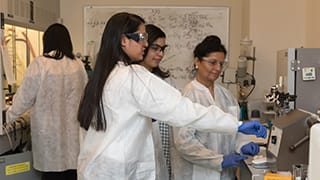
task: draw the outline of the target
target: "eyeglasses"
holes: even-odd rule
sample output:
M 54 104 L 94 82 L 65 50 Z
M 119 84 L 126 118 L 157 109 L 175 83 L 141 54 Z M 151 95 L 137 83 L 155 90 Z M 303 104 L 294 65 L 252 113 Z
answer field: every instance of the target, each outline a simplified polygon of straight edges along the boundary
M 152 44 L 149 46 L 149 50 L 150 49 L 156 52 L 162 52 L 160 51 L 164 52 L 165 52 L 165 51 L 168 46 L 168 45 L 161 46 L 157 44 Z
M 137 42 L 146 41 L 148 40 L 148 34 L 146 33 L 125 33 L 126 37 L 133 40 Z
M 202 57 L 201 59 L 206 62 L 211 66 L 215 66 L 219 65 L 223 72 L 226 68 L 228 63 L 225 61 L 219 61 L 215 59 L 209 59 L 205 57 Z

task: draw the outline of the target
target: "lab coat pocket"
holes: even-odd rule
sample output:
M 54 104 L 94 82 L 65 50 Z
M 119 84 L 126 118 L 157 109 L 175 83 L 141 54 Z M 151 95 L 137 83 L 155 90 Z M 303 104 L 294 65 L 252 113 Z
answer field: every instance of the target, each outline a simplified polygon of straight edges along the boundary
M 137 164 L 136 175 L 136 179 L 139 180 L 154 180 L 155 178 L 155 163 L 153 162 L 141 162 Z

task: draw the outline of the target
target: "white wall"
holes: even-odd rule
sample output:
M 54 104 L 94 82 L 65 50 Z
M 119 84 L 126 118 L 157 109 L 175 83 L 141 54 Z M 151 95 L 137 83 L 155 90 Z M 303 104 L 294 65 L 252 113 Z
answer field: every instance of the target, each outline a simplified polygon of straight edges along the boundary
M 264 97 L 265 94 L 269 92 L 270 87 L 276 83 L 276 52 L 279 50 L 288 48 L 305 46 L 305 36 L 306 32 L 305 23 L 305 1 L 297 0 L 270 0 L 266 1 L 258 0 L 250 0 L 249 31 L 249 35 L 256 47 L 256 67 L 255 72 L 257 85 L 251 97 L 251 99 Z
M 320 31 L 320 25 L 319 21 L 320 17 L 320 10 L 319 12 L 320 5 L 320 1 L 318 0 L 308 0 L 306 3 L 306 27 L 306 42 L 305 46 L 307 47 L 314 48 L 320 48 L 320 35 L 319 37 Z

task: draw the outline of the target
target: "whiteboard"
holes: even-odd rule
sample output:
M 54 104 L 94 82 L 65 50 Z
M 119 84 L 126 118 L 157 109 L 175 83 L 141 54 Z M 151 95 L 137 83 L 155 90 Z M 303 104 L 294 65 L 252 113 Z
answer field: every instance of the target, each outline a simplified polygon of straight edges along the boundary
M 104 28 L 109 18 L 114 14 L 118 12 L 128 12 L 137 14 L 144 18 L 147 24 L 154 24 L 161 28 L 166 34 L 166 40 L 169 47 L 164 58 L 161 62 L 160 66 L 165 69 L 170 71 L 173 80 L 177 88 L 181 89 L 192 79 L 193 57 L 193 48 L 208 35 L 216 35 L 220 37 L 227 50 L 229 49 L 229 7 L 145 7 L 147 6 L 139 7 L 105 6 L 86 6 L 84 9 L 84 45 L 85 53 L 94 59 L 97 52 L 100 46 L 100 42 Z

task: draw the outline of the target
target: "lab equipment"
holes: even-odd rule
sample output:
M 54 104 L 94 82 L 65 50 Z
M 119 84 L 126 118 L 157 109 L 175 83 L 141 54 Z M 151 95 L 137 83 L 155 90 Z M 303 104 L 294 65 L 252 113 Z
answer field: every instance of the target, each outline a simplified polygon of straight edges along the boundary
M 260 121 L 260 111 L 256 109 L 253 109 L 251 112 L 251 119 L 253 120 L 254 119 L 258 121 Z
M 2 53 L 0 51 L 0 86 L 1 94 L 0 92 L 1 105 L 2 113 L 0 113 L 0 124 L 1 128 L 0 129 L 0 135 L 3 134 L 2 125 L 5 121 L 4 119 L 5 115 L 5 102 L 4 97 L 5 97 L 3 88 L 4 84 L 3 82 L 3 78 L 2 73 L 3 75 L 2 61 L 3 61 L 2 57 Z M 4 29 L 4 15 L 1 11 L 0 16 L 0 43 L 3 39 Z M 1 42 L 0 45 L 1 47 L 2 45 L 2 43 Z
M 240 41 L 240 55 L 238 61 L 238 65 L 236 74 L 236 78 L 238 95 L 238 99 L 240 107 L 240 120 L 247 120 L 249 119 L 248 112 L 248 102 L 247 100 L 253 91 L 255 87 L 256 81 L 255 83 L 254 71 L 256 58 L 255 55 L 255 47 L 252 46 L 252 40 L 247 39 L 249 38 L 244 38 L 244 39 Z M 248 65 L 249 61 L 252 61 L 251 74 L 247 72 L 248 70 Z
M 274 163 L 275 165 L 275 159 L 267 157 L 266 155 L 267 151 L 265 147 L 261 147 L 260 150 L 259 154 L 255 156 L 248 156 L 248 159 L 244 160 L 242 164 L 242 166 L 240 166 L 240 179 L 243 180 L 264 180 L 264 177 L 266 173 L 270 172 L 274 172 L 275 170 Z
M 43 32 L 38 30 L 18 26 L 10 24 L 7 24 L 6 19 L 2 17 L 4 17 L 4 13 L 1 13 L 1 27 L 0 34 L 1 44 L 0 44 L 2 52 L 0 56 L 0 73 L 2 74 L 0 77 L 0 83 L 2 106 L 2 110 L 3 112 L 0 116 L 0 136 L 5 134 L 4 130 L 2 126 L 5 122 L 6 111 L 11 104 L 14 95 L 21 83 L 28 65 L 30 64 L 34 57 L 39 56 L 42 48 L 42 38 Z
M 262 155 L 257 155 L 253 157 L 252 163 L 255 165 L 260 165 L 266 163 L 267 163 L 267 157 L 266 157 Z
M 88 55 L 82 56 L 82 55 L 79 51 L 77 54 L 76 52 L 76 57 L 80 59 L 81 59 L 81 60 L 83 63 L 86 71 L 89 78 L 92 76 L 93 71 L 91 67 L 92 58 Z
M 311 142 L 312 140 L 317 141 L 320 133 L 316 135 L 317 138 L 310 138 L 309 144 L 310 131 L 311 127 L 311 136 L 315 137 L 312 133 L 312 129 L 317 127 L 317 125 L 311 126 L 318 116 L 314 114 L 320 109 L 320 97 L 315 89 L 320 89 L 320 84 L 318 76 L 320 49 L 316 48 L 291 48 L 277 52 L 277 80 L 279 83 L 271 88 L 270 94 L 266 95 L 266 100 L 276 106 L 277 113 L 274 120 L 272 121 L 273 125 L 271 128 L 266 153 L 268 162 L 274 160 L 274 164 L 270 163 L 263 169 L 257 169 L 247 159 L 242 172 L 247 179 L 263 179 L 264 175 L 269 171 L 292 171 L 292 165 L 297 164 L 309 164 L 309 173 L 314 175 L 307 178 L 315 180 L 320 177 L 319 171 L 317 170 L 320 164 L 315 164 L 320 161 L 318 154 L 320 150 L 320 142 L 317 150 L 311 150 L 312 147 L 316 149 L 316 143 Z M 309 153 L 309 146 L 310 144 L 310 156 Z
M 289 102 L 290 109 L 294 109 L 299 108 L 308 111 L 312 113 L 316 113 L 319 108 L 320 110 L 320 97 L 317 89 L 320 89 L 320 80 L 319 76 L 320 62 L 320 48 L 289 48 L 277 52 L 277 72 L 276 81 L 280 80 L 279 81 L 279 90 L 283 92 L 287 92 L 291 95 L 295 95 L 297 98 L 293 101 Z
M 223 160 L 221 165 L 223 169 L 224 168 L 231 167 L 236 167 L 240 166 L 240 161 L 248 158 L 247 156 L 239 155 L 241 154 L 232 153 L 231 154 L 225 155 L 223 156 Z
M 266 173 L 263 179 L 264 180 L 292 180 L 292 177 L 290 172 L 277 172 L 275 173 L 269 172 L 267 173 Z
M 39 172 L 32 168 L 32 162 L 33 164 L 32 158 L 32 154 L 29 150 L 25 152 L 7 155 L 0 156 L 0 179 L 3 180 L 39 180 L 41 179 L 41 175 Z
M 292 166 L 292 179 L 295 180 L 308 180 L 307 176 L 308 170 L 308 165 L 306 164 L 295 164 L 293 165 Z
M 247 39 L 249 38 L 244 38 L 244 39 L 240 41 L 240 53 L 237 65 L 237 73 L 236 75 L 238 80 L 241 80 L 242 78 L 246 78 L 247 74 L 248 74 L 247 72 L 248 60 L 252 60 L 255 59 L 254 55 L 254 53 L 252 58 L 251 53 L 251 52 L 253 48 L 252 45 L 252 40 Z
M 256 157 L 255 155 L 252 161 L 252 167 L 256 169 L 266 169 L 270 167 L 270 165 L 273 165 L 275 161 L 272 161 L 269 159 L 264 155 L 257 155 Z
M 272 86 L 270 90 L 270 93 L 265 95 L 266 104 L 267 103 L 272 103 L 273 105 L 272 109 L 277 116 L 281 116 L 287 113 L 291 110 L 289 104 L 291 102 L 295 101 L 296 99 L 296 95 L 289 95 L 291 94 L 278 90 L 280 89 L 279 86 L 281 86 L 277 84 L 273 86 Z
M 309 144 L 309 137 L 310 127 L 317 121 L 317 117 L 315 114 L 305 111 L 301 109 L 295 109 L 282 116 L 278 117 L 273 121 L 273 125 L 270 130 L 267 146 L 265 149 L 261 147 L 258 155 L 261 158 L 254 159 L 250 157 L 245 161 L 244 166 L 241 166 L 240 173 L 241 179 L 263 180 L 267 172 L 292 172 L 292 165 L 297 164 L 308 164 Z M 317 137 L 319 137 L 319 133 Z
M 246 38 L 240 41 L 240 53 L 239 58 L 237 62 L 237 69 L 235 75 L 235 80 L 234 82 L 230 81 L 227 82 L 224 80 L 225 76 L 225 72 L 226 71 L 222 72 L 221 79 L 222 83 L 230 84 L 234 84 L 237 85 L 238 100 L 240 107 L 240 120 L 249 120 L 248 111 L 248 102 L 247 100 L 255 88 L 256 80 L 255 82 L 254 71 L 256 58 L 255 55 L 255 47 L 252 46 L 252 41 Z M 251 62 L 251 73 L 248 73 L 248 69 L 249 61 Z
M 248 39 L 248 37 L 246 37 L 240 41 L 240 57 L 245 57 L 247 58 L 251 56 L 252 47 L 253 41 Z
M 271 129 L 268 145 L 268 149 L 267 154 L 268 157 L 274 157 L 276 160 L 276 165 L 277 171 L 291 171 L 293 164 L 308 164 L 309 142 L 309 130 L 311 122 L 315 120 L 315 115 L 309 112 L 300 109 L 296 109 L 278 118 L 273 121 L 273 125 Z
M 239 57 L 238 62 L 237 77 L 240 78 L 245 78 L 247 74 L 247 61 L 246 57 Z

